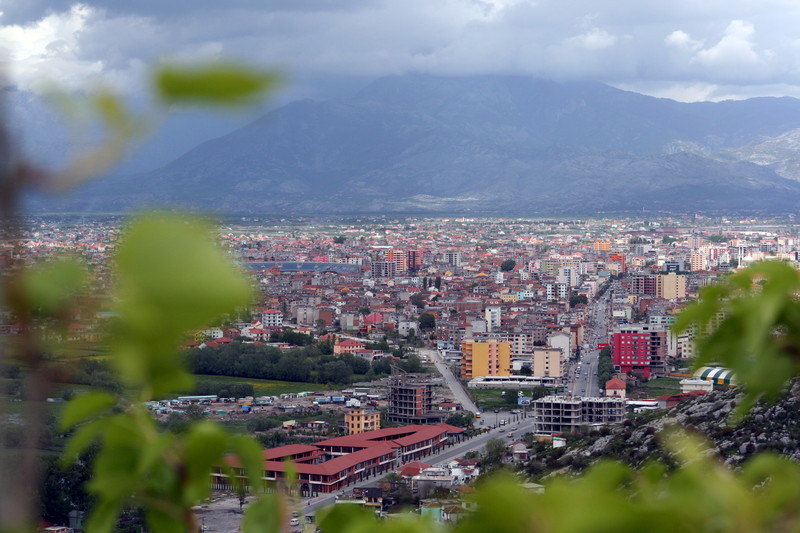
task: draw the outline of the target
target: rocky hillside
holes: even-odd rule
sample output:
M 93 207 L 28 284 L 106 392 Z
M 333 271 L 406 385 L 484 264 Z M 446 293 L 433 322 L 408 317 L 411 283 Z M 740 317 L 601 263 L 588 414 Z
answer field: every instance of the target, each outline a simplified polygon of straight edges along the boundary
M 616 459 L 636 468 L 651 460 L 671 461 L 661 446 L 657 434 L 666 427 L 677 425 L 705 436 L 725 463 L 735 468 L 754 453 L 770 450 L 800 461 L 800 382 L 796 382 L 786 395 L 774 403 L 763 402 L 753 408 L 746 418 L 736 425 L 730 425 L 729 416 L 740 397 L 735 390 L 715 392 L 678 405 L 666 411 L 654 411 L 638 415 L 619 426 L 603 429 L 570 439 L 566 447 L 555 449 L 543 444 L 534 444 L 535 457 L 526 466 L 526 470 L 534 477 L 581 470 L 602 458 Z
M 721 158 L 725 158 L 749 162 L 770 168 L 783 177 L 794 180 L 800 181 L 800 129 L 794 129 L 780 135 L 768 138 L 755 144 L 740 147 L 721 154 Z

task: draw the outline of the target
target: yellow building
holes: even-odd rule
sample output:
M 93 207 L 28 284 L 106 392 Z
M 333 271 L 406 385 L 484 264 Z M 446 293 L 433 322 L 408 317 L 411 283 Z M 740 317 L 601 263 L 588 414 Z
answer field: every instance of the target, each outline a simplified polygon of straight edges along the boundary
M 469 339 L 462 342 L 461 347 L 462 354 L 461 369 L 461 378 L 468 379 L 483 376 L 511 376 L 511 346 L 509 342 L 504 342 L 493 339 L 484 341 Z
M 516 293 L 504 293 L 499 296 L 501 301 L 507 303 L 513 303 L 518 301 L 520 296 Z
M 532 355 L 532 363 L 531 368 L 532 372 L 532 376 L 539 377 L 562 377 L 562 359 L 563 357 L 561 348 L 543 347 L 544 348 L 534 348 Z
M 683 275 L 679 275 L 673 272 L 670 273 L 656 276 L 657 285 L 656 290 L 656 296 L 659 298 L 671 300 L 678 299 L 686 299 L 686 277 Z
M 594 251 L 610 251 L 611 247 L 611 245 L 609 241 L 600 240 L 596 240 L 593 245 L 593 246 Z
M 702 271 L 707 269 L 707 264 L 706 255 L 700 251 L 696 250 L 692 250 L 690 254 L 689 259 L 690 269 L 693 271 Z
M 345 426 L 349 435 L 357 434 L 369 431 L 380 429 L 380 412 L 367 411 L 363 409 L 354 409 L 345 413 Z

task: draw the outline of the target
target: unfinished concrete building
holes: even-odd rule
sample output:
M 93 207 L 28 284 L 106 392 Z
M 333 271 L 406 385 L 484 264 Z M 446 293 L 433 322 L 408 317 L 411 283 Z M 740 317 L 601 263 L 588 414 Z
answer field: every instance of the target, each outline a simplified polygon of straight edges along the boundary
M 440 424 L 447 414 L 439 411 L 433 411 L 433 397 L 432 384 L 426 380 L 412 378 L 403 371 L 396 367 L 392 367 L 392 373 L 389 379 L 389 405 L 387 415 L 388 421 L 406 424 Z
M 623 399 L 610 397 L 586 398 L 554 396 L 547 396 L 536 400 L 532 404 L 532 410 L 534 418 L 534 431 L 538 434 L 546 434 L 570 432 L 581 426 L 604 425 L 619 423 L 625 418 L 625 403 Z

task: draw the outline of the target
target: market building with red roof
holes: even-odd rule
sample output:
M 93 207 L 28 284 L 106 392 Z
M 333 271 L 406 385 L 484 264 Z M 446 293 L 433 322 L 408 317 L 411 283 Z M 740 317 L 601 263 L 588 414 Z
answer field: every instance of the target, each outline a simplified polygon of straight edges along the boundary
M 266 487 L 271 483 L 285 481 L 289 470 L 296 472 L 298 485 L 301 495 L 308 496 L 337 491 L 346 486 L 380 473 L 395 470 L 401 465 L 414 464 L 418 459 L 435 453 L 462 440 L 465 429 L 445 424 L 433 425 L 414 425 L 376 430 L 359 434 L 332 438 L 309 445 L 288 445 L 263 451 L 263 480 Z M 232 490 L 229 473 L 244 477 L 243 465 L 235 455 L 225 456 L 225 466 L 215 468 L 212 474 L 212 488 L 216 490 Z

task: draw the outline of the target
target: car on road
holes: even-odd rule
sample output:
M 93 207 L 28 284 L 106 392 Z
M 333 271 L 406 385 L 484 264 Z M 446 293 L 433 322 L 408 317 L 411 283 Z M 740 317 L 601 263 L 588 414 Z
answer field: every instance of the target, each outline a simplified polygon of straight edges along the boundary
M 512 428 L 511 426 L 511 431 L 514 431 L 518 429 L 518 427 L 517 426 L 513 426 Z
M 299 518 L 292 518 L 290 521 L 290 526 L 298 526 L 300 525 L 300 521 Z

